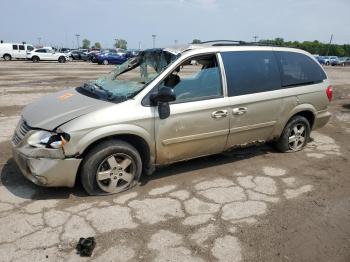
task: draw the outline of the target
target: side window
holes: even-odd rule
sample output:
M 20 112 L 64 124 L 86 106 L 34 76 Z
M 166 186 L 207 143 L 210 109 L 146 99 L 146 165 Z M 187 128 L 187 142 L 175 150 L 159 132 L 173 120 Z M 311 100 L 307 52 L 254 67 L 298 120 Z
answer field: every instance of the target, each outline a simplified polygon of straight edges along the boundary
M 275 90 L 281 88 L 281 83 L 280 76 L 276 60 L 272 51 L 238 51 L 234 52 L 225 52 L 221 53 L 225 68 L 228 88 L 228 96 L 237 96 Z
M 27 49 L 28 51 L 32 51 L 34 49 L 33 46 L 29 46 L 28 44 Z
M 39 49 L 35 51 L 38 53 L 46 53 L 46 50 L 44 49 Z
M 276 51 L 275 53 L 280 67 L 282 84 L 283 87 L 289 87 L 306 84 L 310 84 L 319 83 L 326 79 L 326 75 L 319 65 L 313 60 L 309 57 L 301 53 L 287 52 Z
M 216 56 L 214 53 L 209 55 L 203 55 L 195 57 L 185 61 L 164 80 L 162 84 L 169 87 L 173 88 L 176 95 L 176 99 L 175 103 L 178 102 L 194 101 L 215 98 L 223 96 L 221 81 L 220 72 Z
M 18 45 L 13 45 L 13 50 L 18 50 Z
M 25 50 L 25 46 L 23 45 L 19 45 L 19 50 Z

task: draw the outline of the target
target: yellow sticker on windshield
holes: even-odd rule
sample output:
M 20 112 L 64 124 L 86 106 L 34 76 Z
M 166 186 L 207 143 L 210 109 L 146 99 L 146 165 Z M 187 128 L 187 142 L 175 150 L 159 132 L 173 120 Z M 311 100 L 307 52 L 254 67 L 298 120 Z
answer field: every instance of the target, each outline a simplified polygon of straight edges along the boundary
M 65 100 L 69 98 L 75 94 L 71 93 L 65 93 L 57 98 L 61 99 L 59 100 Z

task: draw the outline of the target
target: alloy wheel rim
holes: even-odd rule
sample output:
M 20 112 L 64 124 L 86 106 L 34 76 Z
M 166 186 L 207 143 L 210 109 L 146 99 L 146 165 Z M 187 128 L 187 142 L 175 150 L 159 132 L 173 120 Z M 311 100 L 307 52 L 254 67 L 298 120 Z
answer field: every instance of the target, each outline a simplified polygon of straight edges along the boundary
M 135 163 L 131 157 L 125 154 L 121 153 L 117 153 L 109 156 L 104 159 L 99 166 L 96 173 L 96 180 L 99 188 L 105 192 L 110 193 L 117 193 L 122 191 L 129 187 L 133 181 L 135 176 L 136 168 Z
M 301 149 L 303 147 L 306 137 L 306 129 L 304 125 L 299 123 L 300 124 L 296 124 L 292 129 L 288 138 L 288 143 L 289 149 L 293 151 L 297 151 Z

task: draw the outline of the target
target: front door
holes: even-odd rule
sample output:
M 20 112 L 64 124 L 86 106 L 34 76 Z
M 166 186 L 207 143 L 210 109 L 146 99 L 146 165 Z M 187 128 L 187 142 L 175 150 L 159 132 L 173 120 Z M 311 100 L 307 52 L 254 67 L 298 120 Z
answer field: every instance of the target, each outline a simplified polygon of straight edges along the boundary
M 164 85 L 173 88 L 176 95 L 176 101 L 170 104 L 170 115 L 165 119 L 160 119 L 158 113 L 156 113 L 155 120 L 155 135 L 157 156 L 156 160 L 157 164 L 164 164 L 192 158 L 221 152 L 224 150 L 229 130 L 229 119 L 228 115 L 229 105 L 228 97 L 224 97 L 221 73 L 217 60 L 216 54 L 209 54 L 207 55 L 196 56 L 187 60 L 174 70 L 160 85 Z

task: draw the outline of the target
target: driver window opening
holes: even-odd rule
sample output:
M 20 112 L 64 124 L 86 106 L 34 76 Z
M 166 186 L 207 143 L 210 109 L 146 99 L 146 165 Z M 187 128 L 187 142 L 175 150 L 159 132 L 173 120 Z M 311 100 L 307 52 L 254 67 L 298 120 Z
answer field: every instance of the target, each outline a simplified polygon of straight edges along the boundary
M 206 55 L 194 57 L 187 60 L 178 67 L 163 81 L 163 85 L 169 87 L 173 88 L 176 95 L 176 102 L 199 100 L 214 98 L 223 96 L 220 73 L 216 56 L 214 53 L 209 55 Z

